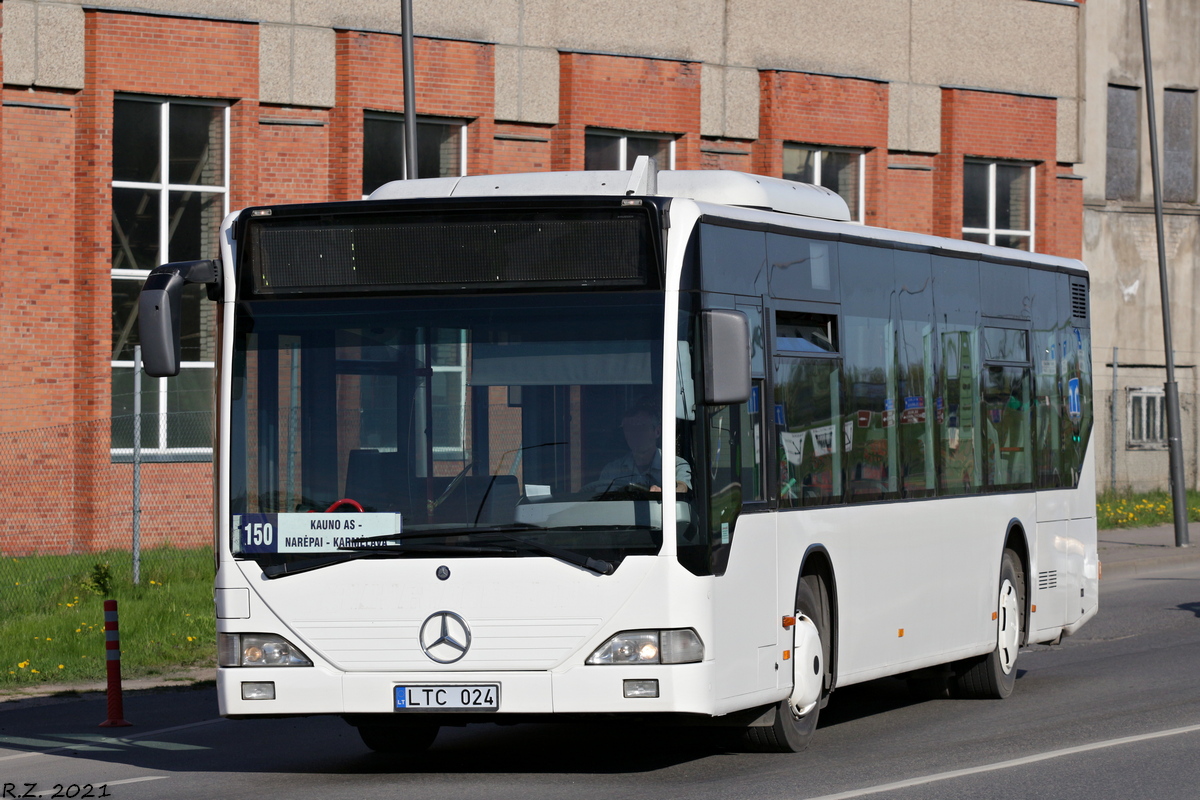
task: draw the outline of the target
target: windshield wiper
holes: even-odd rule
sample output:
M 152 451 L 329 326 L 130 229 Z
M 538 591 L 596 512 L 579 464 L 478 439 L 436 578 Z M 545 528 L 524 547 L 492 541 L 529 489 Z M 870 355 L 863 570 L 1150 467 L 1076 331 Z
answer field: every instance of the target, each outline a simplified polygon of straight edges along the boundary
M 602 575 L 608 575 L 613 573 L 614 569 L 613 565 L 607 561 L 590 557 L 574 551 L 562 549 L 531 540 L 497 532 L 501 538 L 524 545 L 535 551 L 564 562 L 584 568 Z
M 408 540 L 463 536 L 469 536 L 475 533 L 507 533 L 517 531 L 548 530 L 540 526 L 524 523 L 514 523 L 502 525 L 466 527 L 464 522 L 464 527 L 457 527 L 408 533 L 386 534 L 368 537 L 358 537 L 349 539 L 347 549 L 353 549 L 354 545 L 368 544 L 382 542 L 402 542 Z
M 427 531 L 411 534 L 394 534 L 351 539 L 343 549 L 354 551 L 359 550 L 353 545 L 394 541 L 401 547 L 417 548 L 421 545 L 404 545 L 405 540 L 461 536 L 468 537 L 478 534 L 490 534 L 525 546 L 544 555 L 605 575 L 611 574 L 614 570 L 612 564 L 604 560 L 592 558 L 576 552 L 555 547 L 531 540 L 511 535 L 513 532 L 528 531 L 543 531 L 550 530 L 540 526 L 524 523 L 513 523 L 505 525 L 472 527 L 453 530 Z M 619 526 L 623 528 L 644 526 Z M 464 545 L 454 547 L 470 547 Z
M 434 553 L 484 555 L 512 555 L 516 553 L 516 549 L 498 546 L 417 544 L 408 545 L 399 544 L 371 547 L 347 547 L 339 548 L 345 552 L 332 553 L 263 567 L 263 573 L 270 579 L 289 576 L 366 557 L 399 556 L 409 553 Z

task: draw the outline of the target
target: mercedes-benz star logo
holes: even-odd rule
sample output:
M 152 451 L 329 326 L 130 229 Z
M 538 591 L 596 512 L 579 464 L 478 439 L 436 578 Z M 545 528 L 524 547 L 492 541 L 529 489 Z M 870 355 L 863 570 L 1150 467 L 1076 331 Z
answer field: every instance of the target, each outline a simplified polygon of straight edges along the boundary
M 465 620 L 456 613 L 448 611 L 439 611 L 429 616 L 420 627 L 419 639 L 422 650 L 431 660 L 441 664 L 447 664 L 456 662 L 464 657 L 471 645 L 471 631 Z

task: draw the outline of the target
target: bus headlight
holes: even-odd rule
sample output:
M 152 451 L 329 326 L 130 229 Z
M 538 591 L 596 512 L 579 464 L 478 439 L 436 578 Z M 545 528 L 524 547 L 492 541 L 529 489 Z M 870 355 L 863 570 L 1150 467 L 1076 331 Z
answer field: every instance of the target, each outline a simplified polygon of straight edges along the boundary
M 695 630 L 685 629 L 625 631 L 617 634 L 598 647 L 584 662 L 589 665 L 638 664 L 673 664 L 698 662 L 704 659 L 704 645 Z
M 285 638 L 274 634 L 248 633 L 235 634 L 218 633 L 218 665 L 222 667 L 297 666 L 313 666 L 311 660 L 298 648 Z

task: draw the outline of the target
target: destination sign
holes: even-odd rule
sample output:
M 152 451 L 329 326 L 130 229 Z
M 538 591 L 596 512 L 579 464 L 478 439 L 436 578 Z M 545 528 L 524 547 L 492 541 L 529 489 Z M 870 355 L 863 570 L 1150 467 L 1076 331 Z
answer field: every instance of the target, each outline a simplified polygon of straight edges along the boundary
M 401 515 L 396 513 L 286 513 L 282 514 L 255 514 L 233 515 L 231 528 L 234 553 L 261 554 L 315 552 L 335 552 L 342 548 L 356 546 L 353 540 L 381 536 L 399 536 L 401 529 Z

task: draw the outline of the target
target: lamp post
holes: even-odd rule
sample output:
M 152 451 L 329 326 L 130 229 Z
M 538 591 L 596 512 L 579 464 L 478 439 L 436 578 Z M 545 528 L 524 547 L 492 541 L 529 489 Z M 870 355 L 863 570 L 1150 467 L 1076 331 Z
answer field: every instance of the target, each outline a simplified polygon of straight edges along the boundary
M 1139 0 L 1150 146 L 1153 193 L 1166 367 L 1165 398 L 1167 421 L 1170 478 L 1174 516 L 1175 543 L 1177 547 L 1189 547 L 1186 498 L 1186 481 L 1183 457 L 1178 388 L 1175 378 L 1169 291 L 1165 252 L 1161 180 L 1155 109 L 1155 98 L 1149 32 L 1147 0 Z

